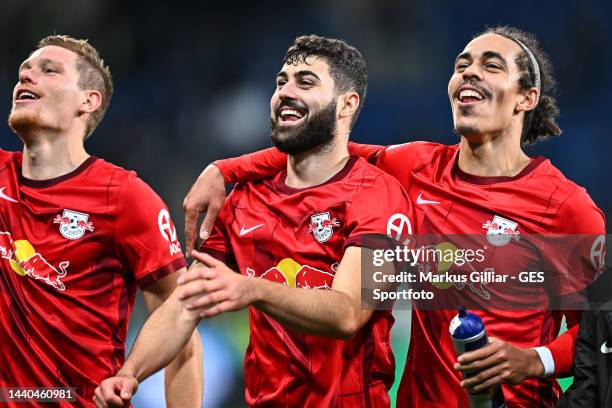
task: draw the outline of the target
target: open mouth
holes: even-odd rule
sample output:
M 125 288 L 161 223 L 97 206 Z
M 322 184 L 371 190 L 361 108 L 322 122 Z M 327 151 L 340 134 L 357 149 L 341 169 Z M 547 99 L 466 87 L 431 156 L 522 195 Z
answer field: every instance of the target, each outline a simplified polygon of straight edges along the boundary
M 468 105 L 477 103 L 485 100 L 487 96 L 482 92 L 474 88 L 465 87 L 460 89 L 457 95 L 457 98 L 460 104 Z
M 16 102 L 22 102 L 35 101 L 41 98 L 35 93 L 29 90 L 25 89 L 20 89 L 22 90 L 17 91 L 15 99 Z
M 296 124 L 299 122 L 305 117 L 307 112 L 301 109 L 295 107 L 291 107 L 286 105 L 282 105 L 277 111 L 277 117 L 279 118 L 279 122 L 283 124 Z

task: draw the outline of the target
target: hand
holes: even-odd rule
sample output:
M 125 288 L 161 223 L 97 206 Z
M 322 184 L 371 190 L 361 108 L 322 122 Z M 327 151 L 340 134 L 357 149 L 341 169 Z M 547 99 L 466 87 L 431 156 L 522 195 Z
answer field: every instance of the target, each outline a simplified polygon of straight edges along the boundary
M 200 229 L 200 238 L 204 241 L 209 237 L 218 214 L 222 207 L 226 196 L 225 183 L 222 174 L 216 166 L 211 164 L 202 172 L 184 199 L 183 206 L 185 213 L 185 223 L 186 255 L 188 256 L 194 248 L 196 237 L 195 233 L 200 213 L 206 212 L 205 218 Z
M 455 369 L 464 373 L 469 372 L 477 373 L 463 380 L 460 385 L 467 389 L 469 393 L 480 393 L 500 384 L 504 383 L 516 385 L 528 378 L 543 376 L 544 368 L 539 356 L 535 350 L 519 348 L 499 339 L 490 338 L 490 344 L 480 349 L 462 354 L 454 365 Z
M 188 302 L 186 306 L 189 310 L 202 309 L 199 316 L 203 318 L 212 317 L 225 312 L 240 310 L 255 302 L 257 297 L 255 291 L 258 279 L 251 279 L 233 271 L 223 263 L 208 255 L 194 250 L 191 255 L 200 263 L 194 263 L 185 274 L 178 279 L 178 284 L 182 286 L 179 293 L 179 299 Z M 196 296 L 195 300 L 189 299 Z
M 138 388 L 138 381 L 133 376 L 116 376 L 105 379 L 95 390 L 93 400 L 97 408 L 122 407 L 129 407 L 131 398 Z

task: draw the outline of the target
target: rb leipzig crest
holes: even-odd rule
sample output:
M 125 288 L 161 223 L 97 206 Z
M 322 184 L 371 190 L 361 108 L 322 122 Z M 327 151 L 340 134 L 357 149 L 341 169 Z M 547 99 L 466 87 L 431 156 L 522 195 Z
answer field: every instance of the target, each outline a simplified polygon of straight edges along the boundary
M 517 223 L 496 215 L 493 219 L 486 222 L 482 225 L 482 228 L 487 230 L 486 235 L 488 242 L 495 246 L 504 246 L 508 244 L 511 239 L 518 241 L 520 237 L 519 232 L 517 229 L 518 225 Z
M 57 215 L 53 221 L 54 224 L 60 224 L 59 231 L 66 239 L 74 240 L 82 238 L 86 231 L 94 232 L 94 227 L 92 222 L 88 222 L 89 214 L 79 212 L 71 210 L 64 209 L 62 215 Z
M 339 227 L 340 223 L 334 218 L 332 219 L 329 212 L 326 212 L 317 214 L 311 216 L 311 222 L 307 231 L 312 234 L 319 243 L 323 243 L 327 241 L 332 237 L 334 232 L 333 227 Z

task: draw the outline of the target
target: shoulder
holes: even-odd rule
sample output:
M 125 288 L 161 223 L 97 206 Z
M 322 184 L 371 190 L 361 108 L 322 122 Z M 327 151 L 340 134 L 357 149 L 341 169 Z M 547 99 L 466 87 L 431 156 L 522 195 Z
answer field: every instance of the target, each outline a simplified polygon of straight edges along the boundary
M 561 204 L 557 213 L 557 223 L 561 229 L 566 230 L 561 232 L 576 234 L 605 234 L 605 217 L 603 213 L 597 206 L 584 188 L 573 183 L 573 188 Z
M 115 200 L 118 206 L 125 208 L 131 208 L 137 212 L 145 207 L 153 206 L 156 207 L 164 203 L 154 190 L 143 180 L 139 177 L 135 171 L 128 170 L 121 167 L 98 158 L 92 166 L 87 175 L 89 185 L 98 185 L 106 187 L 110 198 L 108 199 Z
M 21 152 L 11 151 L 7 151 L 0 148 L 0 167 L 5 167 L 8 163 L 12 163 L 16 160 L 21 160 Z
M 364 158 L 357 158 L 355 163 L 348 176 L 346 182 L 359 187 L 356 192 L 360 195 L 387 192 L 396 192 L 401 195 L 405 194 L 400 182 L 397 178 L 393 176 L 381 169 L 369 163 Z M 368 201 L 371 201 L 372 197 L 369 197 Z
M 387 146 L 381 154 L 391 157 L 400 157 L 405 158 L 409 157 L 415 160 L 425 161 L 427 157 L 436 156 L 443 156 L 449 154 L 452 156 L 458 149 L 458 145 L 447 145 L 433 142 L 423 141 L 415 141 L 401 144 Z
M 605 233 L 605 218 L 602 211 L 596 205 L 584 187 L 577 184 L 568 178 L 556 167 L 547 159 L 539 168 L 537 180 L 538 184 L 549 190 L 551 204 L 556 203 L 558 206 L 555 219 L 557 226 L 558 232 L 564 233 L 583 234 L 596 234 Z
M 382 168 L 386 170 L 390 169 L 405 172 L 411 171 L 419 168 L 425 165 L 430 165 L 435 162 L 452 160 L 460 145 L 446 145 L 434 142 L 420 141 L 415 141 L 402 144 L 388 146 L 381 152 L 378 161 L 378 165 Z

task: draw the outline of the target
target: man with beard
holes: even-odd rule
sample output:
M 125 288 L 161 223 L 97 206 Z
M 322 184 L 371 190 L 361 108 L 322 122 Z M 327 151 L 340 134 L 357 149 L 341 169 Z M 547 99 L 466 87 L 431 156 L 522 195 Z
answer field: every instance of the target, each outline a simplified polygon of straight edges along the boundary
M 170 294 L 186 264 L 166 204 L 135 174 L 87 154 L 83 142 L 100 123 L 110 102 L 113 90 L 110 72 L 94 48 L 86 40 L 54 35 L 43 39 L 19 68 L 18 81 L 14 89 L 9 125 L 24 143 L 23 152 L 8 152 L 0 149 L 0 346 L 0 385 L 3 406 L 23 406 L 24 401 L 29 407 L 66 406 L 92 407 L 93 390 L 102 379 L 116 372 L 124 360 L 127 329 L 137 287 L 141 287 L 147 308 L 152 311 Z M 201 343 L 198 335 L 189 333 L 190 342 L 166 371 L 166 397 L 169 404 L 182 407 L 201 406 L 202 388 Z M 21 399 L 25 387 L 47 389 L 38 396 L 31 391 Z M 55 401 L 44 401 L 48 397 L 58 397 Z
M 390 403 L 388 392 L 394 381 L 394 363 L 389 336 L 393 319 L 390 311 L 361 310 L 361 249 L 394 244 L 372 234 L 384 234 L 400 220 L 403 230 L 394 229 L 395 235 L 411 234 L 409 200 L 395 179 L 359 158 L 349 156 L 347 147 L 350 130 L 363 104 L 367 87 L 367 70 L 361 54 L 343 41 L 311 35 L 297 38 L 285 54 L 283 68 L 276 76 L 276 89 L 271 99 L 271 138 L 275 147 L 289 155 L 286 168 L 261 181 L 237 185 L 225 202 L 210 238 L 194 256 L 200 263 L 189 269 L 196 280 L 175 293 L 147 320 L 125 364 L 115 377 L 105 380 L 96 391 L 97 398 L 114 405 L 128 401 L 137 384 L 168 361 L 179 349 L 197 322 L 189 310 L 202 307 L 201 318 L 250 307 L 250 343 L 245 356 L 246 402 L 253 407 L 298 407 L 359 406 L 388 407 Z M 231 257 L 240 273 L 235 273 L 224 264 Z M 203 296 L 194 301 L 188 299 L 195 294 Z
M 584 189 L 569 180 L 546 159 L 526 156 L 521 145 L 561 134 L 555 120 L 559 112 L 553 95 L 555 81 L 550 63 L 534 36 L 509 27 L 496 27 L 476 36 L 457 57 L 448 89 L 456 133 L 461 137 L 458 145 L 450 146 L 427 142 L 416 142 L 385 148 L 378 146 L 350 146 L 353 152 L 368 158 L 382 169 L 398 178 L 415 204 L 415 234 L 481 234 L 487 238 L 500 232 L 516 239 L 532 234 L 588 234 L 594 247 L 598 243 L 597 235 L 606 233 L 603 216 Z M 493 310 L 487 308 L 475 312 L 484 320 L 488 335 L 497 339 L 488 346 L 457 358 L 447 330 L 456 310 L 417 310 L 413 312 L 410 348 L 397 399 L 398 407 L 468 407 L 467 390 L 478 393 L 502 383 L 503 394 L 510 407 L 553 407 L 560 394 L 559 384 L 550 377 L 567 375 L 571 372 L 574 342 L 580 313 L 576 311 L 545 310 Z M 273 148 L 262 152 L 217 162 L 205 169 L 185 200 L 187 249 L 193 245 L 195 226 L 200 211 L 207 211 L 200 235 L 205 240 L 224 196 L 224 183 L 263 177 L 285 165 L 285 157 Z M 598 267 L 586 250 L 568 261 L 576 274 L 593 275 Z M 560 258 L 561 252 L 542 254 L 540 269 L 522 269 L 554 271 L 555 257 Z M 557 338 L 564 313 L 570 330 Z M 548 299 L 548 293 L 530 292 L 531 299 Z M 527 265 L 527 259 L 517 257 L 511 261 L 514 266 Z M 464 381 L 458 371 L 479 373 Z

